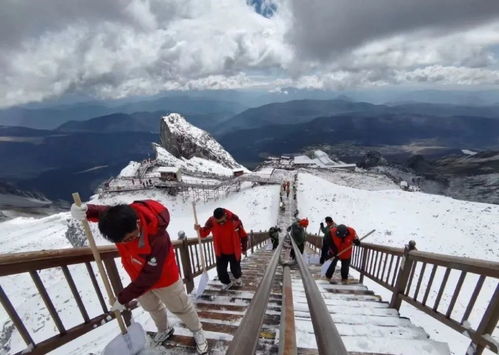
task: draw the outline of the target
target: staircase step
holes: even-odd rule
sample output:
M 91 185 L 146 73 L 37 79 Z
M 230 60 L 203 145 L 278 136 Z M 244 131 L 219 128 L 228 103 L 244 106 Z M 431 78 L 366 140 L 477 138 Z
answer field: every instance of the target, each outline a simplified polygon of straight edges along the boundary
M 407 327 L 411 327 L 414 325 L 407 319 L 401 318 L 394 316 L 374 316 L 358 315 L 354 316 L 341 314 L 335 314 L 331 316 L 335 324 L 340 323 L 353 325 L 358 324 L 367 324 L 383 326 L 392 326 Z M 307 310 L 307 312 L 295 312 L 295 319 L 302 319 L 306 320 L 310 319 L 310 314 Z
M 361 298 L 357 299 L 335 298 L 337 299 L 324 298 L 325 304 L 329 306 L 341 306 L 358 307 L 381 308 L 388 308 L 388 303 L 378 301 L 378 299 L 369 299 L 365 300 Z M 294 302 L 298 304 L 307 304 L 307 299 L 304 297 L 294 297 Z
M 341 336 L 357 336 L 362 337 L 366 336 L 375 337 L 385 337 L 411 339 L 422 339 L 420 340 L 428 339 L 428 336 L 422 328 L 413 326 L 411 327 L 383 326 L 368 324 L 347 324 L 335 322 L 335 325 L 338 331 Z M 310 320 L 298 319 L 300 320 L 296 320 L 296 327 L 302 331 L 304 331 L 314 336 L 313 326 Z
M 434 341 L 429 339 L 424 340 L 418 339 L 402 339 L 382 337 L 369 337 L 347 336 L 343 336 L 342 339 L 348 351 L 388 354 L 421 355 L 421 354 L 430 355 L 437 355 L 450 354 L 449 346 L 446 343 Z
M 327 305 L 328 310 L 331 315 L 335 315 L 337 314 L 344 315 L 348 315 L 354 317 L 358 315 L 373 316 L 391 316 L 398 317 L 399 315 L 398 311 L 392 308 L 386 308 L 364 307 L 353 307 L 345 305 L 337 306 Z M 298 303 L 294 303 L 295 312 L 309 312 L 308 304 Z

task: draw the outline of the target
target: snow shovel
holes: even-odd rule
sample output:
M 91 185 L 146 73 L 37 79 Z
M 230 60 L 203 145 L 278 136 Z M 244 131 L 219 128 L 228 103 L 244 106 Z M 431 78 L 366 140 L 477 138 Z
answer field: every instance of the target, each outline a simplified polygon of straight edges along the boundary
M 321 271 L 320 275 L 322 276 L 325 276 L 328 269 L 332 262 L 332 259 L 334 258 L 332 258 L 328 260 L 324 262 L 324 263 L 321 267 Z M 361 241 L 376 231 L 374 229 L 372 230 L 361 238 L 358 240 Z M 339 256 L 348 250 L 352 248 L 353 244 L 352 245 L 342 251 L 338 254 L 335 256 L 337 257 Z
M 201 250 L 201 260 L 203 272 L 202 274 L 196 290 L 196 297 L 200 297 L 203 293 L 208 283 L 209 279 L 208 273 L 207 273 L 206 269 L 205 256 L 205 252 L 201 242 L 201 235 L 199 230 L 197 230 L 198 244 L 198 245 Z M 195 203 L 194 200 L 192 203 L 195 222 L 196 225 L 198 225 L 198 221 Z
M 134 323 L 127 329 L 123 319 L 119 311 L 115 311 L 114 314 L 121 330 L 121 334 L 115 337 L 104 349 L 103 355 L 113 355 L 117 354 L 122 355 L 133 355 L 138 353 L 145 348 L 146 340 L 144 331 L 142 327 L 139 323 Z M 94 239 L 87 220 L 85 219 L 81 221 L 95 260 L 104 285 L 108 295 L 110 306 L 114 303 L 116 299 L 110 284 Z M 78 193 L 73 193 L 72 195 L 75 203 L 77 206 L 81 206 L 81 200 Z

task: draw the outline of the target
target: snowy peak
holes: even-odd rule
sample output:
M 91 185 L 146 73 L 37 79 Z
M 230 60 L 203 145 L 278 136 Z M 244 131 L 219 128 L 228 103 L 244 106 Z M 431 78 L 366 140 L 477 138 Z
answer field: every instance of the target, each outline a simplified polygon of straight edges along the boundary
M 227 168 L 234 169 L 239 169 L 243 167 L 212 137 L 207 132 L 188 123 L 184 117 L 177 113 L 173 113 L 163 117 L 160 124 L 160 132 L 161 146 L 175 157 L 189 159 L 196 157 L 214 161 Z

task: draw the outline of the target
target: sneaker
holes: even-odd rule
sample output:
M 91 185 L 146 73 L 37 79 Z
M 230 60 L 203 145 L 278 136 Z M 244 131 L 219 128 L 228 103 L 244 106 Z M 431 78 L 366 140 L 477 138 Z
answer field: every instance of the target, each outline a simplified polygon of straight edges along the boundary
M 157 343 L 161 343 L 163 342 L 172 336 L 174 332 L 174 328 L 172 327 L 168 327 L 167 330 L 161 332 L 157 332 L 153 339 L 154 342 Z
M 236 278 L 238 279 L 235 279 L 233 283 L 235 285 L 233 286 L 238 286 L 238 287 L 242 286 L 242 282 L 241 278 Z
M 203 330 L 202 329 L 196 332 L 193 332 L 193 336 L 195 340 L 196 344 L 196 349 L 198 354 L 207 354 L 208 352 L 208 344 Z
M 220 290 L 225 291 L 227 290 L 233 286 L 232 282 L 227 283 L 229 284 L 222 284 L 222 289 Z

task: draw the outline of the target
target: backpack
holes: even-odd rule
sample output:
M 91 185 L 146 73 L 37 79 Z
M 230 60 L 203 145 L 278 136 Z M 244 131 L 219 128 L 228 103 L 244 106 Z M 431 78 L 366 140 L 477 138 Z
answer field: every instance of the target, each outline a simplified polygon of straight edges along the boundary
M 165 229 L 168 226 L 170 219 L 169 211 L 168 210 L 165 206 L 158 202 L 154 200 L 141 200 L 137 201 L 134 201 L 134 203 L 139 203 L 144 205 L 157 214 L 159 225 L 165 225 Z

